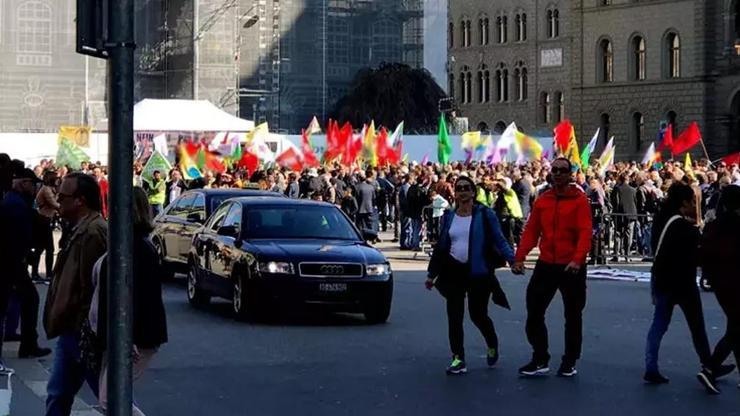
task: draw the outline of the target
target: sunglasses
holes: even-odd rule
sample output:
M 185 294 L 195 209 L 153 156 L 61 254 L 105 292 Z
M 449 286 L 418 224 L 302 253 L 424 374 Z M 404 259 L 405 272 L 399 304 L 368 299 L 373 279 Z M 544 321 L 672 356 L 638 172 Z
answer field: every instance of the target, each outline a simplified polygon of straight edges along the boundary
M 564 167 L 561 168 L 555 167 L 551 169 L 551 172 L 554 174 L 567 174 L 571 172 L 572 171 L 568 168 Z
M 459 185 L 461 186 L 456 186 L 455 189 L 456 192 L 468 192 L 473 190 L 473 187 L 469 185 Z

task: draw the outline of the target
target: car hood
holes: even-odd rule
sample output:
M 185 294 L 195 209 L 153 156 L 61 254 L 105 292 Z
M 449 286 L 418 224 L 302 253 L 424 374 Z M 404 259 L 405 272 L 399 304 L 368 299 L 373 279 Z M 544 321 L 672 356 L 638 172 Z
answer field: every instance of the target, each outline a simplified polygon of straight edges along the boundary
M 354 262 L 368 264 L 386 263 L 386 259 L 378 250 L 360 242 L 337 240 L 294 240 L 248 240 L 245 245 L 250 246 L 259 259 L 275 261 L 308 262 L 312 261 L 331 262 Z

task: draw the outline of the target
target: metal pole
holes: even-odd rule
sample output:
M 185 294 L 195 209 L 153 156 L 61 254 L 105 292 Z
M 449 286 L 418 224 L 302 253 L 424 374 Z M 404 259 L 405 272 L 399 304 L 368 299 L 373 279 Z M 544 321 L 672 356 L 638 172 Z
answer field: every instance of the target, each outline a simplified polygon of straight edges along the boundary
M 89 59 L 89 55 L 85 55 L 85 97 L 83 117 L 83 125 L 89 125 Z
M 327 0 L 323 0 L 322 5 L 322 122 L 326 121 L 327 88 L 326 74 L 326 70 L 327 60 L 326 61 L 327 47 Z
M 110 216 L 108 240 L 108 322 L 107 345 L 108 371 L 107 375 L 108 397 L 107 414 L 113 416 L 130 416 L 132 412 L 132 281 L 133 230 L 132 213 L 133 137 L 134 25 L 134 0 L 118 0 L 109 2 L 109 38 L 106 45 L 109 55 L 109 122 Z
M 198 100 L 199 80 L 199 40 L 200 36 L 199 19 L 199 0 L 193 0 L 193 53 L 192 76 L 192 96 L 193 100 Z

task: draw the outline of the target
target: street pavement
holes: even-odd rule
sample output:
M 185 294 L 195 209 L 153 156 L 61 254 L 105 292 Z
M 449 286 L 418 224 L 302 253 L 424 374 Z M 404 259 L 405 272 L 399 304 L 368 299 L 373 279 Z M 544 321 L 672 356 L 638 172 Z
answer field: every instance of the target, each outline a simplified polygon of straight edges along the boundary
M 160 351 L 151 368 L 135 386 L 137 402 L 149 415 L 358 415 L 541 414 L 558 415 L 691 414 L 740 415 L 740 393 L 737 372 L 721 382 L 722 396 L 709 397 L 695 379 L 698 363 L 683 316 L 678 312 L 661 348 L 662 370 L 672 383 L 658 387 L 642 384 L 644 339 L 650 322 L 651 308 L 647 284 L 631 282 L 589 281 L 589 301 L 585 312 L 584 357 L 578 364 L 579 373 L 574 379 L 562 379 L 553 375 L 535 379 L 520 378 L 515 371 L 531 357 L 524 333 L 525 308 L 523 303 L 526 280 L 502 271 L 501 281 L 512 303 L 512 312 L 495 307 L 490 308 L 501 340 L 502 359 L 494 370 L 485 367 L 483 340 L 471 324 L 465 324 L 469 373 L 463 376 L 449 377 L 443 373 L 449 358 L 443 298 L 423 288 L 424 273 L 420 271 L 397 271 L 392 316 L 386 325 L 367 325 L 360 316 L 312 312 L 275 311 L 274 317 L 246 324 L 233 320 L 228 302 L 217 301 L 204 311 L 188 306 L 182 282 L 169 283 L 164 287 L 170 340 Z M 10 360 L 10 365 L 22 364 L 14 384 L 13 415 L 42 415 L 42 398 L 30 399 L 24 373 L 35 364 L 48 368 L 49 360 Z M 558 296 L 552 306 L 548 317 L 551 339 L 552 367 L 557 367 L 562 349 L 562 307 Z M 724 319 L 712 294 L 703 294 L 708 331 L 713 343 L 724 331 Z M 93 403 L 91 395 L 86 391 L 81 399 Z

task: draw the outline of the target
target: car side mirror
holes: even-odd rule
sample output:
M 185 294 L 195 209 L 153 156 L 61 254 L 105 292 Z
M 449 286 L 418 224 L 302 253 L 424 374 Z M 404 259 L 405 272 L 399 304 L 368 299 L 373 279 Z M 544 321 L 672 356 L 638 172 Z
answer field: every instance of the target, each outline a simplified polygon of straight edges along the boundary
M 236 238 L 238 235 L 239 231 L 236 226 L 230 225 L 228 226 L 224 226 L 220 227 L 217 233 L 218 235 Z
M 201 224 L 204 223 L 204 220 L 199 212 L 195 212 L 197 213 L 191 213 L 187 215 L 187 221 Z

